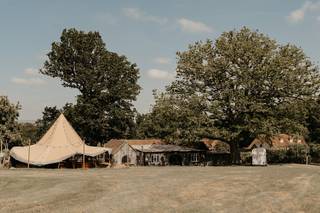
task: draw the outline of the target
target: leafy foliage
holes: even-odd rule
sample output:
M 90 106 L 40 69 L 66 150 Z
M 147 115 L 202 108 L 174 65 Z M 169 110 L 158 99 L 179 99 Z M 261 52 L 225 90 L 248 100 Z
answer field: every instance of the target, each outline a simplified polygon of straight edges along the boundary
M 38 137 L 37 134 L 39 130 L 37 127 L 37 125 L 33 123 L 19 123 L 19 131 L 21 135 L 21 141 L 24 146 L 29 144 L 29 139 L 32 145 L 38 141 Z
M 18 104 L 11 104 L 7 96 L 0 96 L 0 140 L 4 143 L 10 146 L 10 147 L 14 145 L 19 141 L 21 140 L 21 138 L 18 129 L 18 122 L 17 122 L 19 115 L 20 105 Z
M 285 149 L 280 149 L 274 150 L 276 149 L 271 149 L 267 150 L 267 161 L 269 164 L 284 163 L 306 163 L 306 158 L 308 154 L 309 150 L 309 148 L 303 145 L 292 145 Z
M 211 137 L 223 139 L 231 145 L 234 162 L 239 162 L 239 147 L 247 145 L 251 140 L 259 135 L 273 135 L 279 133 L 298 134 L 303 135 L 307 133 L 306 122 L 307 113 L 306 106 L 319 90 L 319 77 L 318 68 L 312 64 L 301 49 L 291 44 L 283 45 L 256 31 L 252 31 L 245 27 L 240 30 L 225 32 L 215 41 L 197 42 L 189 47 L 187 51 L 178 53 L 177 78 L 167 89 L 166 94 L 174 98 L 174 104 L 178 105 L 175 112 L 176 118 L 182 120 L 174 122 L 181 128 L 187 125 L 200 137 L 204 133 L 211 133 Z M 200 130 L 206 126 L 190 124 L 190 116 L 180 117 L 188 110 L 195 117 L 201 117 L 208 125 L 209 130 Z M 158 106 L 169 106 L 164 99 L 159 98 L 149 116 L 157 117 L 159 113 Z M 163 114 L 161 125 L 166 125 L 167 120 L 171 119 L 173 115 Z M 194 134 L 187 134 L 183 137 L 192 138 Z M 193 102 L 194 99 L 201 100 L 197 103 Z M 193 106 L 185 103 L 195 103 Z M 156 130 L 161 133 L 161 127 Z M 172 109 L 166 111 L 172 113 Z M 175 132 L 171 131 L 172 137 Z
M 320 110 L 319 112 L 320 105 L 320 101 L 319 97 L 314 101 L 310 102 L 308 106 L 307 107 L 308 111 L 307 122 L 307 127 L 309 132 L 308 137 L 309 142 L 316 143 L 320 143 Z
M 320 144 L 316 143 L 312 143 L 308 146 L 310 146 L 310 153 L 311 161 L 314 163 L 320 163 Z
M 157 94 L 156 91 L 154 94 L 156 102 L 151 113 L 138 116 L 137 121 L 138 136 L 144 138 L 162 138 L 171 143 L 187 145 L 194 145 L 193 143 L 202 140 L 198 136 L 209 134 L 204 131 L 213 130 L 213 126 L 210 126 L 210 121 L 204 113 L 204 108 L 201 103 L 201 100 L 195 96 L 185 99 L 177 98 L 174 94 L 164 93 Z
M 103 40 L 98 32 L 90 32 L 86 33 L 75 29 L 65 29 L 62 34 L 59 42 L 54 42 L 48 56 L 49 60 L 45 62 L 44 66 L 40 73 L 56 78 L 61 78 L 63 86 L 78 89 L 81 93 L 77 98 L 77 103 L 73 106 L 69 106 L 72 116 L 71 122 L 86 140 L 90 144 L 94 144 L 111 138 L 130 137 L 133 131 L 134 117 L 135 111 L 133 108 L 132 101 L 136 100 L 136 96 L 139 94 L 140 88 L 137 82 L 139 75 L 139 71 L 136 65 L 129 62 L 125 56 L 121 56 L 116 53 L 112 52 L 106 50 Z

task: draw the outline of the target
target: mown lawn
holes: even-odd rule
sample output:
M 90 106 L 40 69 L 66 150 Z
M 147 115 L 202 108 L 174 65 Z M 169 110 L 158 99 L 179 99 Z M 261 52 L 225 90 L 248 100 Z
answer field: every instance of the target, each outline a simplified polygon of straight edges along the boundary
M 107 169 L 73 170 L 69 169 L 61 170 L 29 169 L 0 170 L 0 212 L 260 212 L 320 212 L 320 167 L 300 165 L 284 165 L 283 166 L 249 167 L 144 167 L 121 169 Z

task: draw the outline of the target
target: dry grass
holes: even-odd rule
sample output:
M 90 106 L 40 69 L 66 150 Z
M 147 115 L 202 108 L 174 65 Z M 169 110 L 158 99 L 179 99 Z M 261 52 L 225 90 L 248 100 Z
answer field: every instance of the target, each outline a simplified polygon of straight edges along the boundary
M 253 167 L 148 167 L 116 169 L 68 170 L 23 169 L 9 170 L 0 170 L 0 212 L 260 212 L 319 212 L 320 206 L 320 167 L 299 165 L 287 165 L 283 166 Z

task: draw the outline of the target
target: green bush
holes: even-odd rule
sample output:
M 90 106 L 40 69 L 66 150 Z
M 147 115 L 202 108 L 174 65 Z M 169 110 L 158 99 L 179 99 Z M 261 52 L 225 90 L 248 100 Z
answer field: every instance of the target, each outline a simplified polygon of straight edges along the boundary
M 269 164 L 278 163 L 286 163 L 287 161 L 286 150 L 276 150 L 268 149 L 267 152 L 267 161 Z
M 306 157 L 311 155 L 312 162 L 316 161 L 320 164 L 320 144 L 315 144 L 309 147 L 304 145 L 298 144 L 293 144 L 295 145 L 291 145 L 285 149 L 267 149 L 267 163 L 270 164 L 292 163 L 296 163 L 305 164 L 306 162 Z M 249 152 L 241 152 L 240 155 L 241 160 L 241 164 L 246 165 L 250 165 L 252 164 L 252 160 L 251 151 L 247 151 Z M 309 157 L 309 161 L 310 163 L 310 159 Z
M 250 165 L 252 164 L 252 160 L 251 151 L 247 152 L 241 152 L 240 154 L 241 164 L 246 165 Z
M 307 147 L 303 145 L 292 145 L 285 149 L 268 149 L 267 152 L 267 161 L 269 164 L 288 163 L 306 163 L 306 155 L 307 157 L 309 151 L 308 147 Z
M 310 144 L 310 152 L 311 162 L 316 163 L 320 163 L 320 144 Z

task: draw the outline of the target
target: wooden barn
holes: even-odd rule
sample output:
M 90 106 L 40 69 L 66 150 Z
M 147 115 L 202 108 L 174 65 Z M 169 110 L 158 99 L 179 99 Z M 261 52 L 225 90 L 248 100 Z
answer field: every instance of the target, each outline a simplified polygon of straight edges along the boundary
M 113 139 L 106 143 L 104 147 L 112 149 L 112 160 L 114 165 L 119 165 L 123 164 L 130 165 L 139 165 L 143 166 L 154 165 L 160 166 L 171 165 L 198 165 L 204 162 L 205 158 L 205 151 L 203 150 L 197 149 L 174 145 L 167 144 L 162 141 L 158 139 L 132 140 L 117 140 Z
M 135 146 L 139 146 L 137 147 L 145 146 L 147 147 L 154 144 L 163 144 L 165 143 L 160 140 L 156 139 L 134 140 L 116 139 L 112 139 L 105 144 L 104 147 L 112 149 L 111 156 L 112 154 L 112 163 L 115 165 L 119 165 L 123 164 L 130 165 L 138 165 L 139 163 L 139 152 L 138 152 L 132 147 Z
M 154 144 L 149 146 L 138 146 L 136 145 L 132 147 L 139 153 L 140 159 L 140 165 L 156 165 L 160 166 L 173 165 L 187 166 L 192 165 L 199 165 L 205 162 L 205 151 L 203 150 L 180 146 L 167 144 Z

